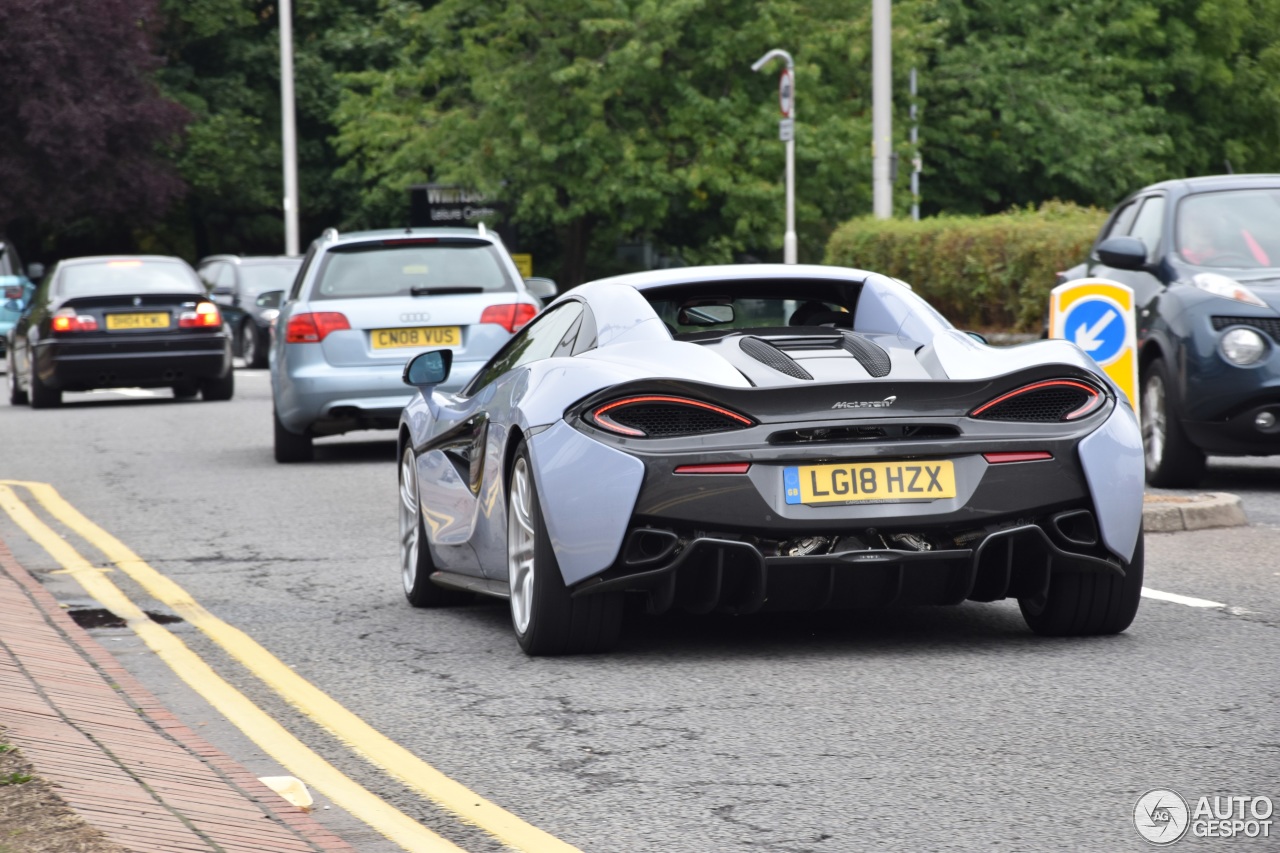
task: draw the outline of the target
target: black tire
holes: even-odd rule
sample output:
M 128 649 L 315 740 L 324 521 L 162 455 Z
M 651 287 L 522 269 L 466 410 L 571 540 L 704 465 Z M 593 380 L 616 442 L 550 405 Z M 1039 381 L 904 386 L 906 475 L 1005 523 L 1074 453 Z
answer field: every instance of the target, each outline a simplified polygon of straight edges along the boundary
M 508 568 L 512 622 L 520 646 L 529 656 L 542 656 L 602 652 L 614 647 L 620 635 L 623 618 L 623 594 L 619 592 L 594 594 L 573 598 L 566 587 L 546 528 L 526 446 L 522 443 L 517 451 L 508 484 Z
M 1141 416 L 1146 480 L 1152 486 L 1167 488 L 1195 487 L 1203 477 L 1206 466 L 1206 455 L 1189 440 L 1181 424 L 1179 410 L 1169 389 L 1174 387 L 1168 366 L 1162 358 L 1155 358 L 1142 372 Z
M 228 369 L 224 376 L 205 380 L 201 384 L 200 388 L 203 401 L 224 401 L 231 400 L 234 394 L 234 370 Z
M 60 406 L 62 402 L 62 391 L 46 385 L 41 381 L 33 366 L 30 376 L 29 389 L 29 401 L 32 409 L 46 409 Z
M 9 393 L 9 400 L 11 405 L 19 406 L 28 404 L 28 395 L 26 390 L 20 388 L 14 362 L 11 358 L 8 363 L 7 376 L 7 381 Z
M 306 435 L 298 435 L 287 430 L 280 420 L 273 407 L 274 435 L 274 458 L 279 463 L 307 462 L 314 460 L 314 450 L 312 438 Z
M 418 505 L 416 462 L 412 447 L 406 445 L 401 457 L 400 478 L 400 559 L 402 583 L 407 600 L 413 607 L 426 608 L 450 606 L 468 603 L 475 597 L 472 593 L 440 587 L 429 579 L 436 568 L 430 554 L 426 531 Z
M 192 384 L 173 385 L 172 390 L 175 399 L 192 399 L 200 393 L 200 389 L 198 385 Z
M 1039 599 L 1019 598 L 1019 607 L 1028 626 L 1038 634 L 1049 636 L 1072 636 L 1117 634 L 1128 628 L 1134 619 L 1139 605 L 1144 572 L 1144 535 L 1140 532 L 1132 559 L 1125 567 L 1125 576 L 1121 578 L 1112 573 L 1053 573 L 1047 595 Z
M 261 368 L 267 366 L 267 356 L 266 347 L 262 345 L 260 334 L 255 323 L 250 318 L 241 325 L 240 342 L 241 355 L 247 368 Z

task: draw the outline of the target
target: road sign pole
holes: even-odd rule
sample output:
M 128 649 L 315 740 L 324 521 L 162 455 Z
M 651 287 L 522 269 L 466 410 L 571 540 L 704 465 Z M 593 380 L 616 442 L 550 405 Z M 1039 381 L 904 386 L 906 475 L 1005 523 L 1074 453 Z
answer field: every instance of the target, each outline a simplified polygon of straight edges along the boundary
M 775 58 L 784 59 L 786 66 L 780 78 L 779 90 L 782 119 L 780 123 L 780 135 L 785 141 L 786 175 L 786 230 L 784 236 L 784 264 L 797 264 L 797 240 L 795 231 L 794 198 L 794 108 L 795 94 L 794 63 L 790 54 L 784 50 L 773 48 L 752 65 L 752 70 L 758 72 L 766 64 Z

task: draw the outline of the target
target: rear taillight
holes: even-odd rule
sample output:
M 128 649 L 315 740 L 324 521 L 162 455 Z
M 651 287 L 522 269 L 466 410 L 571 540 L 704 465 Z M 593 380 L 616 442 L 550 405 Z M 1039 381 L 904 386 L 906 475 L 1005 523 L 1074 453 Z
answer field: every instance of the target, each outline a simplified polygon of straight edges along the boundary
M 51 321 L 52 330 L 57 333 L 85 332 L 98 330 L 97 319 L 91 316 L 77 315 L 74 309 L 66 308 L 58 311 L 52 316 Z
M 519 330 L 536 316 L 538 310 L 535 306 L 525 303 L 515 303 L 517 304 L 495 305 L 485 308 L 480 319 L 480 323 L 501 325 L 509 332 L 513 333 Z
M 639 395 L 615 400 L 591 409 L 587 415 L 589 422 L 598 427 L 619 435 L 640 438 L 664 438 L 730 431 L 755 426 L 755 421 L 723 407 L 687 398 L 653 395 Z
M 1004 394 L 973 410 L 969 416 L 979 419 L 1046 423 L 1076 420 L 1096 411 L 1107 399 L 1099 389 L 1083 381 L 1068 379 L 1056 379 L 1033 383 Z
M 286 328 L 286 343 L 317 343 L 323 341 L 330 333 L 351 328 L 346 316 L 337 312 L 299 313 L 289 318 Z
M 181 328 L 216 328 L 221 326 L 222 322 L 220 311 L 213 302 L 200 302 L 193 311 L 184 311 L 179 316 L 177 325 Z

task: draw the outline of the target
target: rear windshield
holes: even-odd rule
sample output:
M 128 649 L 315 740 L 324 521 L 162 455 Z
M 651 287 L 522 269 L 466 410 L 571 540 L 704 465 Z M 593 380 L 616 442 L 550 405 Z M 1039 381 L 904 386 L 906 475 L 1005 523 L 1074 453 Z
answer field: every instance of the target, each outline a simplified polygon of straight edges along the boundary
M 242 298 L 253 298 L 262 293 L 275 290 L 288 290 L 292 284 L 294 277 L 301 262 L 300 260 L 275 264 L 267 264 L 241 265 L 240 271 Z
M 500 260 L 500 250 L 489 242 L 469 241 L 415 242 L 389 245 L 379 244 L 334 248 L 327 253 L 311 291 L 310 299 L 330 299 L 514 291 L 515 286 Z
M 167 261 L 115 260 L 95 263 L 80 263 L 63 267 L 59 289 L 61 295 L 72 296 L 147 293 L 191 292 L 203 294 L 204 290 L 192 271 L 184 265 Z

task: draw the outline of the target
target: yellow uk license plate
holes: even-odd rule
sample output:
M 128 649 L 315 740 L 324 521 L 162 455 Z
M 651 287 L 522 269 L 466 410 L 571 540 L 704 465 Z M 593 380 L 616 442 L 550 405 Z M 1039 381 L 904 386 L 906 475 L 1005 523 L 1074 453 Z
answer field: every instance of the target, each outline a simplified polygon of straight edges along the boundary
M 376 329 L 371 331 L 371 345 L 373 350 L 430 346 L 445 347 L 457 346 L 461 344 L 461 327 L 452 326 L 448 327 L 415 327 L 391 329 Z
M 106 326 L 107 330 L 159 329 L 168 328 L 170 324 L 170 314 L 166 312 L 149 312 L 145 313 L 106 314 Z
M 944 460 L 920 461 L 863 462 L 806 466 L 790 466 L 783 469 L 786 504 L 843 504 L 863 502 L 897 502 L 953 498 L 957 495 L 953 462 Z

